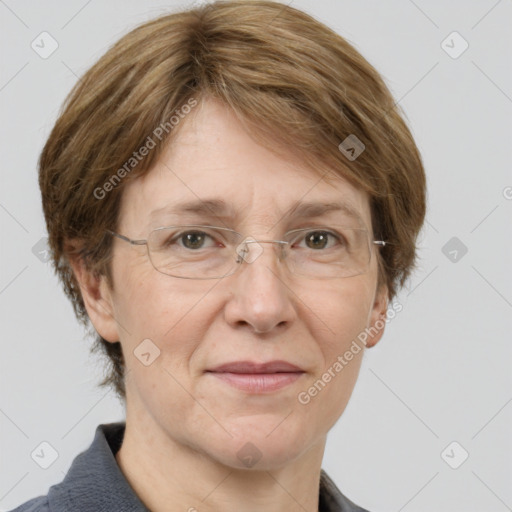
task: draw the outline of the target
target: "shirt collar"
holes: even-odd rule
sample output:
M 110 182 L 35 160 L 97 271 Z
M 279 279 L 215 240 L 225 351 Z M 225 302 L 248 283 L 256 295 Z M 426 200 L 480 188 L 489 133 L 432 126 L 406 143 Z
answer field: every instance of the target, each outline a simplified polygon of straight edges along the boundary
M 118 466 L 115 455 L 121 446 L 125 430 L 125 422 L 98 425 L 96 429 L 94 440 L 88 449 L 77 456 L 74 460 L 66 476 L 62 482 L 51 487 L 48 494 L 49 505 L 52 512 L 65 512 L 72 510 L 83 512 L 109 512 L 113 510 L 125 512 L 149 512 L 133 490 Z M 325 472 L 321 470 L 320 480 L 319 507 L 319 512 L 367 512 L 357 506 L 342 494 Z
M 124 422 L 100 425 L 96 428 L 95 437 L 90 447 L 75 458 L 65 478 L 61 484 L 52 487 L 48 494 L 49 505 L 52 512 L 66 512 L 70 510 L 82 512 L 109 512 L 113 511 L 132 512 L 149 512 L 137 496 L 121 471 L 115 458 L 115 454 L 120 448 L 124 434 L 125 426 Z

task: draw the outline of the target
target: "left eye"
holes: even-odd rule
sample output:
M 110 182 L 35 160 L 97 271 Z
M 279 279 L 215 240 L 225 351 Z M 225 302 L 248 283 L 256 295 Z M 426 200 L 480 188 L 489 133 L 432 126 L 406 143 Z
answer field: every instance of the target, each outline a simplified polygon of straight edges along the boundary
M 312 231 L 305 234 L 301 241 L 305 243 L 307 248 L 315 250 L 319 250 L 329 248 L 333 246 L 336 242 L 340 243 L 340 239 L 334 233 L 327 231 L 320 230 L 322 231 Z

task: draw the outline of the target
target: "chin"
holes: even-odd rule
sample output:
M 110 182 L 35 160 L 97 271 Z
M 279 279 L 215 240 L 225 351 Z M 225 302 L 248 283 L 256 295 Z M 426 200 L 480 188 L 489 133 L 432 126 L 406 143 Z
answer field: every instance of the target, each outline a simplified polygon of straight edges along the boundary
M 255 417 L 251 418 L 251 422 L 245 420 L 242 424 L 228 425 L 226 429 L 232 434 L 232 439 L 225 436 L 212 442 L 212 438 L 208 437 L 206 452 L 210 458 L 216 460 L 229 468 L 250 470 L 255 471 L 259 470 L 264 471 L 276 470 L 287 465 L 306 452 L 314 443 L 311 436 L 304 431 L 304 424 L 299 425 L 291 420 L 292 415 L 283 421 L 285 415 L 277 421 L 274 414 L 271 422 L 269 418 L 264 421 L 257 422 Z M 215 449 L 225 443 L 221 450 Z

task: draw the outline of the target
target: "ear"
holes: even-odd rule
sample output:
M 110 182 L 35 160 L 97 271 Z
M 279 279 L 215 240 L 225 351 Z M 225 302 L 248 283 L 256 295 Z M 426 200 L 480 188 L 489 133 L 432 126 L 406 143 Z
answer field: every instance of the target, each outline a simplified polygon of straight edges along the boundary
M 106 340 L 110 342 L 115 342 L 120 341 L 119 335 L 118 326 L 113 314 L 114 310 L 112 292 L 106 276 L 97 274 L 86 268 L 83 260 L 79 255 L 69 261 L 74 274 L 79 284 L 83 300 L 90 320 L 98 333 Z
M 388 288 L 383 283 L 377 290 L 369 319 L 369 323 L 367 331 L 369 334 L 366 343 L 366 347 L 370 348 L 376 345 L 384 333 L 386 323 L 388 303 Z

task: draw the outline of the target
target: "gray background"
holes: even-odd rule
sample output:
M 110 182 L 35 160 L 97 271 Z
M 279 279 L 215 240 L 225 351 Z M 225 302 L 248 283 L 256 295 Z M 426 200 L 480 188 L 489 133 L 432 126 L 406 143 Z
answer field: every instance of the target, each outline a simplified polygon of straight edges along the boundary
M 420 267 L 398 298 L 404 308 L 388 326 L 383 340 L 365 356 L 359 381 L 347 410 L 330 435 L 323 466 L 347 496 L 373 511 L 501 512 L 512 509 L 512 410 L 511 333 L 512 303 L 511 243 L 512 193 L 511 155 L 512 111 L 511 35 L 512 7 L 511 0 L 435 1 L 394 1 L 294 0 L 291 4 L 314 15 L 352 42 L 384 77 L 405 112 L 424 158 L 429 184 L 428 220 L 420 241 Z M 61 480 L 75 456 L 90 445 L 97 424 L 123 419 L 124 411 L 112 392 L 96 389 L 102 365 L 87 352 L 90 342 L 77 323 L 49 265 L 37 256 L 38 243 L 45 235 L 35 162 L 65 97 L 79 76 L 104 53 L 107 47 L 134 26 L 185 2 L 75 0 L 38 2 L 0 0 L 2 62 L 0 72 L 0 103 L 2 108 L 0 214 L 1 231 L 0 304 L 2 318 L 0 423 L 1 435 L 0 510 L 7 510 L 36 495 L 46 494 L 49 486 Z M 42 31 L 48 31 L 60 46 L 49 58 L 43 60 L 30 46 Z M 58 459 L 45 471 L 29 455 L 45 440 L 58 452 Z M 440 45 L 455 30 L 470 46 L 454 59 Z M 453 55 L 463 49 L 463 41 L 453 36 L 445 43 Z M 449 467 L 459 460 L 463 449 L 470 455 L 457 470 Z M 443 458 L 440 453 L 453 441 L 460 443 Z

